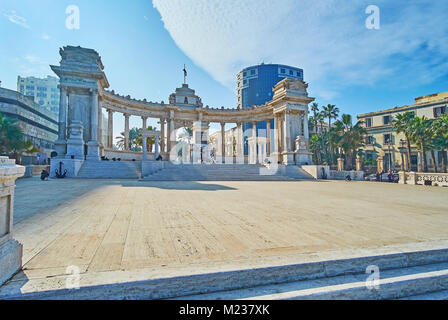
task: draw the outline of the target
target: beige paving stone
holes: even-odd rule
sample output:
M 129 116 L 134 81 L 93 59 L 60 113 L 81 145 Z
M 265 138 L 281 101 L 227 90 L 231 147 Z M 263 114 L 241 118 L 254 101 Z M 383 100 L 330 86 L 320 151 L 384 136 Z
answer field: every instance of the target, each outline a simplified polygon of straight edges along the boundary
M 127 180 L 52 180 L 44 183 L 37 179 L 24 179 L 17 182 L 15 209 L 15 238 L 24 244 L 24 277 L 33 278 L 63 276 L 68 265 L 77 265 L 85 277 L 103 272 L 131 271 L 148 268 L 172 268 L 228 265 L 238 261 L 245 264 L 271 258 L 275 261 L 290 261 L 295 255 L 306 254 L 310 257 L 321 252 L 331 252 L 336 258 L 338 251 L 357 252 L 362 249 L 443 240 L 448 240 L 448 188 L 441 188 L 380 183 L 332 181 L 253 182 L 142 182 Z

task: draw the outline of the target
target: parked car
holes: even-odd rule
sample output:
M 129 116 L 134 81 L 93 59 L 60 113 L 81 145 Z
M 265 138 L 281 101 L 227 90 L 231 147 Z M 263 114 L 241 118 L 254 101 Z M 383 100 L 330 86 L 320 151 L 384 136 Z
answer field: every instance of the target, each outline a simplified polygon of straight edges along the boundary
M 372 174 L 368 175 L 365 177 L 365 181 L 372 181 L 385 182 L 389 182 L 389 173 L 382 173 L 380 179 L 378 179 L 377 174 Z M 399 179 L 399 174 L 395 173 L 393 173 L 393 178 L 391 182 L 398 183 Z

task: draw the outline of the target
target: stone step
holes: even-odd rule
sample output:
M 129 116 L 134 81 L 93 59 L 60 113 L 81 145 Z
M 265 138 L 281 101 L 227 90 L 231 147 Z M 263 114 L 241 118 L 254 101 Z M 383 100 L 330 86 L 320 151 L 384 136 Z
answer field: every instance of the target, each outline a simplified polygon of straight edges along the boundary
M 405 297 L 419 295 L 429 295 L 433 297 L 445 297 L 441 292 L 448 288 L 448 262 L 444 263 L 388 270 L 382 271 L 376 287 L 368 288 L 366 281 L 370 275 L 363 273 L 352 275 L 347 275 L 325 278 L 254 287 L 250 288 L 182 297 L 177 299 L 200 300 L 231 300 L 235 299 L 254 300 L 315 300 L 319 299 L 328 300 L 378 300 L 401 299 Z
M 448 290 L 448 249 L 439 249 L 347 258 L 348 259 L 324 260 L 299 264 L 245 269 L 231 269 L 170 277 L 165 276 L 144 280 L 88 286 L 75 290 L 61 289 L 23 294 L 12 283 L 10 289 L 7 284 L 0 289 L 0 299 L 176 299 L 343 299 L 397 299 L 422 295 L 444 296 L 443 292 Z M 379 289 L 369 290 L 366 286 L 367 277 L 366 268 L 373 265 L 380 269 Z
M 82 166 L 78 174 L 77 178 L 89 179 L 96 179 L 100 178 L 107 179 L 137 179 L 141 177 L 141 162 L 135 161 L 101 161 L 97 162 L 93 161 L 85 161 Z
M 440 291 L 423 294 L 411 296 L 399 299 L 402 300 L 448 300 L 448 290 L 442 290 Z

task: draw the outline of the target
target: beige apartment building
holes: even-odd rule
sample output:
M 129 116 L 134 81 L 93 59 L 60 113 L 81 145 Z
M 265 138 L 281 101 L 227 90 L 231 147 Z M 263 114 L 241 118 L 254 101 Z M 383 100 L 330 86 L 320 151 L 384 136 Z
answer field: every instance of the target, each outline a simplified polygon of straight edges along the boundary
M 405 134 L 398 134 L 393 130 L 392 121 L 396 115 L 408 111 L 419 117 L 424 116 L 429 119 L 435 119 L 447 112 L 448 98 L 448 92 L 443 92 L 424 96 L 416 98 L 414 104 L 368 113 L 357 115 L 358 119 L 363 121 L 368 133 L 366 137 L 366 145 L 363 149 L 366 159 L 371 160 L 376 160 L 380 157 L 382 158 L 384 171 L 395 170 L 400 170 L 402 163 L 402 158 L 401 153 L 406 153 Z M 415 146 L 412 146 L 411 163 L 411 170 L 416 171 L 420 168 L 421 161 L 419 154 Z M 440 166 L 442 159 L 442 151 L 436 151 L 436 160 L 440 170 Z M 429 153 L 427 156 L 429 170 L 433 170 Z

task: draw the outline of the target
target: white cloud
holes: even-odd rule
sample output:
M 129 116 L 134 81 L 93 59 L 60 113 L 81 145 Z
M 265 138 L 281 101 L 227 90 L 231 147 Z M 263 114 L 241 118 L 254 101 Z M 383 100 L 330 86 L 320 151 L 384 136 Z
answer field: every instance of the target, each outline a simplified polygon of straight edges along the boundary
M 17 15 L 16 11 L 12 10 L 7 12 L 6 13 L 5 11 L 4 16 L 8 18 L 9 21 L 22 27 L 30 29 L 29 28 L 31 27 L 27 24 L 27 20 L 24 17 Z
M 44 33 L 41 35 L 41 38 L 44 40 L 50 40 L 51 38 L 48 34 Z
M 209 0 L 184 1 L 180 0 L 153 0 L 153 5 L 160 13 L 166 28 L 178 46 L 198 65 L 207 71 L 217 80 L 230 87 L 235 87 L 235 74 L 244 67 L 262 62 L 282 63 L 304 68 L 305 76 L 315 93 L 333 97 L 340 87 L 353 84 L 372 85 L 384 81 L 395 81 L 402 86 L 406 81 L 429 83 L 438 77 L 446 75 L 448 68 L 448 26 L 444 21 L 448 21 L 448 12 L 444 1 L 403 0 L 395 1 L 379 0 L 375 1 L 381 10 L 381 30 L 368 30 L 365 26 L 367 1 L 307 0 L 244 0 L 213 1 Z
M 33 55 L 29 54 L 27 55 L 25 55 L 24 58 L 27 62 L 32 63 L 37 63 L 41 60 L 39 58 Z

